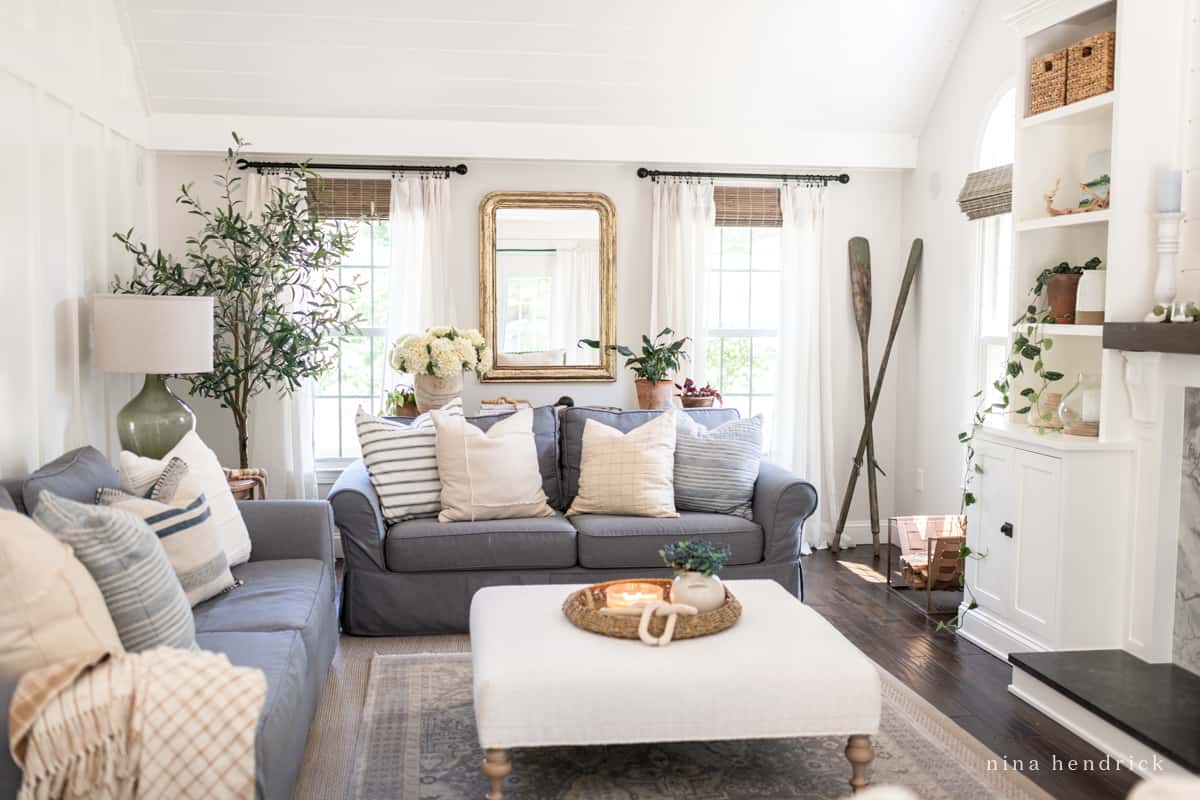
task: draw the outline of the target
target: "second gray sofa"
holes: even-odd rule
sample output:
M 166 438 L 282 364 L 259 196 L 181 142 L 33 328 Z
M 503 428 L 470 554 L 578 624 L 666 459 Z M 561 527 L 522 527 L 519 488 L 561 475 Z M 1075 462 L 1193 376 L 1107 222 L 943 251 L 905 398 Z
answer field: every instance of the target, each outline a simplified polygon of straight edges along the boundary
M 803 524 L 818 506 L 814 485 L 768 462 L 761 463 L 753 500 L 752 518 L 684 511 L 677 519 L 592 515 L 562 516 L 577 492 L 584 423 L 590 418 L 623 431 L 634 430 L 660 411 L 612 412 L 583 408 L 535 408 L 534 427 L 543 487 L 558 515 L 545 518 L 446 523 L 423 517 L 387 525 L 362 460 L 344 470 L 329 494 L 345 560 L 341 617 L 343 632 L 358 635 L 402 635 L 466 631 L 471 598 L 478 589 L 491 585 L 592 583 L 627 577 L 670 576 L 658 555 L 659 547 L 679 539 L 695 537 L 729 545 L 733 555 L 721 574 L 725 578 L 770 578 L 802 597 L 802 578 L 799 561 Z M 698 409 L 685 412 L 708 429 L 738 417 L 734 409 Z M 486 430 L 503 416 L 472 418 L 470 422 Z

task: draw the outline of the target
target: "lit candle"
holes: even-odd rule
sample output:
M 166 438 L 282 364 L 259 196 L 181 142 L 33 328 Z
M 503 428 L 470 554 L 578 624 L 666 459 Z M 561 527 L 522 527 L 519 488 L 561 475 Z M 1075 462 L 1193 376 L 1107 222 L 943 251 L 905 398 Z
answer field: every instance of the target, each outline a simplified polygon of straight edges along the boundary
M 1159 173 L 1157 189 L 1157 211 L 1161 213 L 1172 213 L 1181 211 L 1182 181 L 1182 172 L 1175 170 L 1169 170 Z
M 642 604 L 664 600 L 664 590 L 656 584 L 632 582 L 609 586 L 605 591 L 606 605 L 610 608 L 632 608 Z

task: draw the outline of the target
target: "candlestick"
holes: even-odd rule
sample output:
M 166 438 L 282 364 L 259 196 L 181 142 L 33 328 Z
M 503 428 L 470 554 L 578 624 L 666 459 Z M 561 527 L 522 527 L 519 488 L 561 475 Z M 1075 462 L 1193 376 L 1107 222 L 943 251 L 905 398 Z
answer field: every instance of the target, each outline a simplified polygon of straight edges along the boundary
M 1182 188 L 1182 173 L 1176 170 L 1160 172 L 1158 180 L 1157 189 L 1157 211 L 1161 213 L 1179 212 L 1181 208 Z
M 1156 248 L 1158 264 L 1153 293 L 1155 303 L 1168 310 L 1175 299 L 1177 285 L 1177 262 L 1180 249 L 1180 230 L 1183 213 L 1177 212 L 1156 213 L 1157 229 L 1157 239 Z M 1163 317 L 1155 314 L 1152 310 L 1144 320 L 1148 322 L 1161 321 Z

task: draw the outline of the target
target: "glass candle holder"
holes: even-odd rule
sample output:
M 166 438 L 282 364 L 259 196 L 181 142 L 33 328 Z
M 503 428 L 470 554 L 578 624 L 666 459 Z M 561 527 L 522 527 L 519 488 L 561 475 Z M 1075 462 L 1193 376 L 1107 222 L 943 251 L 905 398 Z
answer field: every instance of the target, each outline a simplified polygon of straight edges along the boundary
M 1100 382 L 1097 376 L 1080 372 L 1074 386 L 1065 394 L 1059 407 L 1059 417 L 1062 421 L 1064 433 L 1077 436 L 1090 436 L 1095 437 L 1099 435 L 1101 393 Z

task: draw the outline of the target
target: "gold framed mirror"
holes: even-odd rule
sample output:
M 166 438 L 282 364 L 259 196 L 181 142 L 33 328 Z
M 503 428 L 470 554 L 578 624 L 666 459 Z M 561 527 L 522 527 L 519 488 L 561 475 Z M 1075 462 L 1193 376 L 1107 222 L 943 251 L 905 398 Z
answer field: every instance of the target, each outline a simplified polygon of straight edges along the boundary
M 615 342 L 615 210 L 611 199 L 601 193 L 532 192 L 491 192 L 480 205 L 480 315 L 482 332 L 492 350 L 492 366 L 480 379 L 485 382 L 578 381 L 613 381 L 616 377 L 616 354 L 603 346 Z M 599 340 L 601 349 L 577 345 L 580 339 Z

